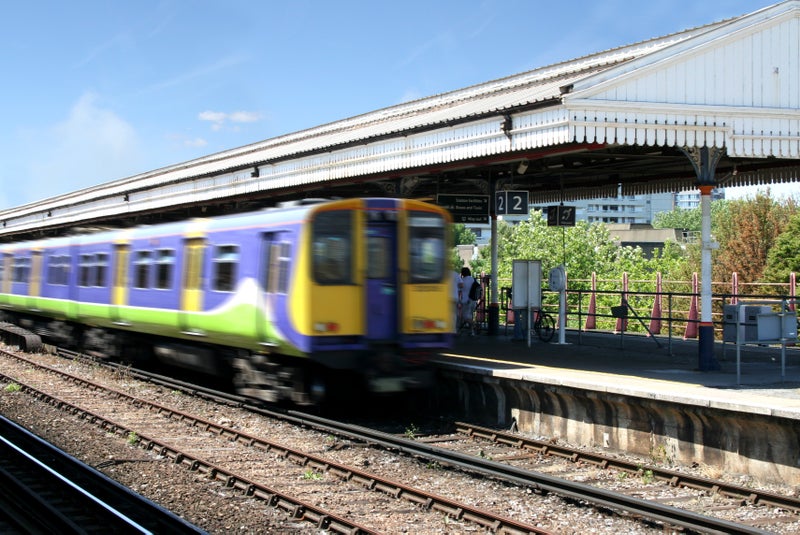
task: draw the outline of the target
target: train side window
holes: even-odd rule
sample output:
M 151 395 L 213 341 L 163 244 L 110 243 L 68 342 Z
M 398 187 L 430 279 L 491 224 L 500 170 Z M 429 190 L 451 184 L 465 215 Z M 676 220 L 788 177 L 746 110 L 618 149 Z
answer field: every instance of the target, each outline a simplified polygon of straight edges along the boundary
M 94 255 L 90 254 L 81 254 L 79 258 L 79 286 L 84 287 L 88 287 L 92 285 L 94 269 Z
M 441 215 L 425 212 L 415 211 L 410 214 L 409 220 L 410 278 L 411 283 L 438 282 L 444 278 L 446 241 L 445 222 Z
M 168 290 L 172 288 L 172 284 L 175 258 L 175 251 L 172 249 L 161 249 L 156 251 L 157 256 L 156 261 L 156 275 L 155 288 L 159 289 Z
M 322 284 L 347 284 L 352 282 L 352 275 L 351 263 L 353 255 L 351 239 L 352 233 L 352 214 L 344 211 L 329 211 L 316 214 L 312 228 L 312 271 L 315 281 Z
M 93 286 L 98 287 L 103 287 L 107 286 L 107 280 L 109 257 L 109 253 L 97 253 L 95 257 L 95 273 L 94 271 L 95 278 L 93 282 Z
M 288 288 L 291 246 L 291 243 L 275 241 L 275 235 L 265 235 L 265 242 L 263 264 L 264 268 L 263 281 L 263 286 L 267 292 L 274 293 L 288 293 Z
M 30 257 L 23 257 L 19 256 L 14 258 L 12 269 L 12 281 L 19 283 L 27 283 L 30 276 Z
M 283 242 L 276 244 L 277 252 L 276 256 L 277 266 L 276 274 L 278 273 L 276 280 L 277 285 L 274 291 L 281 293 L 288 293 L 290 268 L 291 262 L 291 244 L 287 242 Z
M 261 255 L 261 262 L 260 266 L 261 272 L 260 280 L 262 288 L 266 291 L 273 291 L 270 285 L 271 282 L 273 250 L 275 245 L 274 242 L 275 237 L 273 233 L 266 233 L 263 237 Z
M 48 258 L 47 280 L 47 284 L 54 285 L 67 285 L 70 266 L 70 257 L 63 255 L 53 255 Z
M 230 292 L 233 291 L 236 280 L 239 257 L 239 247 L 234 245 L 216 246 L 213 262 L 214 268 L 213 285 L 212 289 L 216 291 Z
M 108 265 L 109 255 L 106 253 L 95 253 L 91 254 L 81 254 L 79 258 L 79 286 L 84 287 L 103 287 L 107 285 L 106 281 L 108 270 Z
M 386 253 L 391 250 L 391 241 L 385 237 L 371 236 L 368 239 L 368 261 L 367 259 L 368 270 L 367 277 L 373 279 L 385 279 L 390 277 L 390 269 L 389 262 L 391 255 Z
M 289 267 L 291 246 L 288 242 L 282 241 L 278 241 L 278 233 L 268 233 L 264 234 L 262 266 L 262 286 L 265 291 L 272 293 L 287 293 L 289 286 Z
M 135 270 L 134 285 L 135 288 L 144 289 L 148 289 L 150 286 L 149 282 L 150 278 L 150 272 L 152 260 L 152 251 L 137 251 L 134 261 Z

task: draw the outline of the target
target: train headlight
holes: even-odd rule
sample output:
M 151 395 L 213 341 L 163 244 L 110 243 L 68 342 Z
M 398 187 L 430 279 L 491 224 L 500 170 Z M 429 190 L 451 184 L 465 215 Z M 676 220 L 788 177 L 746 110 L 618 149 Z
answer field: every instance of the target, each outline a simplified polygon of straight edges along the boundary
M 314 331 L 318 333 L 337 333 L 340 328 L 339 324 L 335 322 L 318 322 L 314 324 Z
M 445 330 L 446 326 L 446 322 L 444 320 L 424 318 L 414 318 L 412 325 L 414 331 L 440 331 Z

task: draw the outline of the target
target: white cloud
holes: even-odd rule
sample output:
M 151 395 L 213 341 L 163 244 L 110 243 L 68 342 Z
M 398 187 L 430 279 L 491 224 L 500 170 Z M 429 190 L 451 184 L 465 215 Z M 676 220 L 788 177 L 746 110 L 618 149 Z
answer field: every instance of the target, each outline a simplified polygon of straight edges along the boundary
M 193 139 L 188 139 L 184 140 L 184 146 L 189 147 L 195 147 L 197 148 L 206 146 L 208 143 L 206 139 L 200 138 L 195 138 Z
M 226 114 L 222 112 L 204 111 L 199 114 L 198 118 L 201 120 L 221 123 L 226 119 Z
M 37 148 L 36 158 L 28 169 L 29 181 L 25 190 L 32 192 L 32 198 L 23 201 L 37 200 L 103 183 L 141 171 L 142 161 L 139 140 L 133 127 L 109 109 L 105 109 L 98 104 L 98 96 L 92 93 L 86 93 L 74 104 L 65 120 L 43 131 L 31 132 L 30 138 Z
M 261 114 L 254 112 L 250 112 L 240 111 L 238 112 L 234 112 L 229 115 L 230 120 L 233 122 L 243 123 L 256 122 L 261 119 Z
M 239 111 L 228 113 L 207 110 L 199 113 L 198 118 L 203 121 L 207 121 L 212 123 L 211 128 L 216 131 L 222 129 L 226 123 L 247 123 L 256 122 L 262 119 L 262 115 L 257 112 Z

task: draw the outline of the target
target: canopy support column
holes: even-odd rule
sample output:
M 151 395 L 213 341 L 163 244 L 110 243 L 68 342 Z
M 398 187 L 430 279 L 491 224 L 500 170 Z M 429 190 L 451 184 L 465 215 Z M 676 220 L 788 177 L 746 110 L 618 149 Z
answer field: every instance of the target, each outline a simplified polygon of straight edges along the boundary
M 490 205 L 491 241 L 490 245 L 491 249 L 491 268 L 490 289 L 489 293 L 490 297 L 490 302 L 488 308 L 488 335 L 494 336 L 499 333 L 499 304 L 498 281 L 498 244 L 496 204 L 494 200 L 497 187 L 495 176 L 490 178 Z
M 701 301 L 700 322 L 698 332 L 699 345 L 698 349 L 699 357 L 698 367 L 700 371 L 711 371 L 721 369 L 714 355 L 714 331 L 712 311 L 712 250 L 718 248 L 718 243 L 712 242 L 711 233 L 711 211 L 712 191 L 716 185 L 715 174 L 715 169 L 723 153 L 722 149 L 705 146 L 701 148 L 692 147 L 682 149 L 692 163 L 696 173 L 698 186 L 701 194 L 701 232 L 702 246 L 701 269 L 701 286 L 700 293 Z

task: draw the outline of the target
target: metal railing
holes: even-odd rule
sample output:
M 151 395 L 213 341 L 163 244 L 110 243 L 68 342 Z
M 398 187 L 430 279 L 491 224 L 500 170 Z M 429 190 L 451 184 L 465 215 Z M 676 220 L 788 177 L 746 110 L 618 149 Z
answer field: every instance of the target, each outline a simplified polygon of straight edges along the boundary
M 693 339 L 698 338 L 700 293 L 691 291 L 653 291 L 631 290 L 595 290 L 578 288 L 566 290 L 566 329 L 582 332 L 608 332 L 622 335 L 626 333 L 666 337 L 671 347 L 672 338 Z M 797 300 L 794 296 L 771 293 L 750 293 L 746 295 L 726 293 L 712 293 L 712 321 L 714 325 L 715 339 L 722 340 L 724 317 L 723 310 L 725 305 L 743 301 L 763 299 L 784 299 L 793 311 Z M 501 331 L 507 333 L 515 321 L 510 300 L 511 285 L 499 285 L 499 323 Z M 488 331 L 488 276 L 484 281 L 484 297 L 479 301 L 476 313 L 476 324 L 481 331 Z M 547 311 L 555 318 L 559 318 L 559 294 L 544 288 L 542 292 L 542 308 Z M 684 286 L 691 287 L 691 283 L 683 282 Z M 776 285 L 772 285 L 769 290 L 774 291 Z

